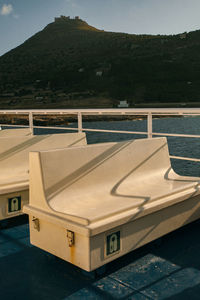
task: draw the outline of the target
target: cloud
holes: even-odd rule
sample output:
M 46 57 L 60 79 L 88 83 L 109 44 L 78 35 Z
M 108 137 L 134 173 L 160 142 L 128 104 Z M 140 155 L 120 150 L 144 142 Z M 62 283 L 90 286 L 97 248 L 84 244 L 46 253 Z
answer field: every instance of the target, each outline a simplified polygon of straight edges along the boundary
M 13 11 L 13 6 L 10 4 L 4 4 L 1 9 L 0 14 L 5 16 L 11 14 Z

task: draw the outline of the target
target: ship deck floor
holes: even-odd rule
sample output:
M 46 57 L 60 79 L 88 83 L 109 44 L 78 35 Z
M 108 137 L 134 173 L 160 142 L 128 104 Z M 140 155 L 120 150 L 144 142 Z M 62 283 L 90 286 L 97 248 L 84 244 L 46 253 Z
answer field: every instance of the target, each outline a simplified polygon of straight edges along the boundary
M 162 238 L 140 248 L 110 263 L 106 267 L 106 271 L 103 267 L 96 272 L 89 273 L 81 271 L 80 269 L 29 244 L 29 229 L 26 221 L 26 217 L 23 216 L 13 221 L 7 228 L 0 229 L 0 298 L 8 300 L 13 299 L 61 300 L 70 299 L 131 299 L 137 300 L 152 299 L 200 299 L 200 222 L 199 220 L 183 227 L 169 234 Z

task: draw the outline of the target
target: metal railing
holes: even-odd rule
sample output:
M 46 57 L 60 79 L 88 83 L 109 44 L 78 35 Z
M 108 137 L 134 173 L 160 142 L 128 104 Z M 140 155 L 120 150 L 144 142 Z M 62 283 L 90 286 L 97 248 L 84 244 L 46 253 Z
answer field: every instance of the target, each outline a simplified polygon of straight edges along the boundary
M 192 138 L 200 138 L 200 135 L 188 134 L 176 134 L 169 133 L 153 132 L 153 128 L 152 124 L 154 116 L 200 116 L 200 108 L 151 108 L 147 109 L 143 108 L 141 109 L 43 109 L 21 110 L 0 110 L 0 115 L 24 115 L 28 116 L 29 122 L 29 126 L 22 125 L 0 124 L 0 126 L 21 127 L 29 127 L 32 134 L 34 129 L 34 128 L 64 130 L 74 130 L 80 132 L 101 132 L 129 134 L 145 135 L 149 138 L 152 138 L 154 136 L 183 137 Z M 147 120 L 147 131 L 143 132 L 137 131 L 109 130 L 101 129 L 97 129 L 83 128 L 83 123 L 82 116 L 146 116 Z M 39 115 L 48 116 L 55 115 L 61 116 L 74 115 L 77 117 L 78 127 L 76 128 L 67 127 L 49 126 L 34 126 L 34 117 Z M 183 157 L 177 156 L 170 156 L 171 158 L 176 159 L 194 161 L 199 163 L 200 159 L 196 158 Z

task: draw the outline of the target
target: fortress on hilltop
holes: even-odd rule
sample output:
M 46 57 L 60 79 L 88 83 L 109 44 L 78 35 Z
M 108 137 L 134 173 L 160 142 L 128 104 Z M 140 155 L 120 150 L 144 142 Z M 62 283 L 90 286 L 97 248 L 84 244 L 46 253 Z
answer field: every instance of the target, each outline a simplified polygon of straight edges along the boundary
M 61 15 L 60 17 L 55 17 L 54 21 L 57 22 L 59 22 L 71 20 L 80 20 L 80 18 L 81 17 L 77 16 L 71 18 L 70 16 L 65 16 Z

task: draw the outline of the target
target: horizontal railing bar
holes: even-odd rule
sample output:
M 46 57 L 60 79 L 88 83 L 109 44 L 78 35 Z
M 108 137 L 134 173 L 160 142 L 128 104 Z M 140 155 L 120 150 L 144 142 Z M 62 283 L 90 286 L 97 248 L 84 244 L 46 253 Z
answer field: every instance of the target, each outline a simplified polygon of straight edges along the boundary
M 108 116 L 112 115 L 119 116 L 123 115 L 130 116 L 128 115 L 142 116 L 146 116 L 149 114 L 146 112 L 88 112 L 80 111 L 81 114 L 87 116 Z M 76 115 L 80 112 L 79 111 L 75 112 L 74 111 L 66 112 L 53 112 L 55 111 L 49 112 L 31 112 L 33 111 L 27 112 L 22 111 L 20 112 L 10 112 L 12 111 L 5 112 L 1 112 L 0 110 L 0 116 L 1 114 L 6 115 L 6 114 L 11 115 L 28 115 L 29 113 L 33 113 L 31 114 L 35 115 Z M 195 113 L 171 113 L 164 113 L 160 112 L 154 113 L 153 111 L 152 115 L 155 116 L 185 116 L 183 115 L 190 116 L 188 115 L 195 116 L 200 116 L 200 112 L 199 114 Z
M 81 129 L 84 131 L 99 132 L 117 133 L 128 134 L 132 134 L 147 135 L 147 132 L 129 131 L 110 130 L 98 129 L 92 129 L 85 128 Z M 159 133 L 153 132 L 152 134 L 156 136 L 164 136 L 181 137 L 196 138 L 200 138 L 200 135 L 179 134 L 163 133 Z M 66 127 L 48 126 L 40 126 L 36 125 L 32 127 L 35 128 L 47 129 L 66 130 L 71 130 L 75 131 L 79 129 L 77 128 Z M 0 124 L 0 126 L 13 127 L 24 127 L 29 128 L 29 126 L 27 125 L 18 125 L 4 124 Z
M 111 109 L 107 108 L 105 109 L 27 109 L 5 110 L 0 110 L 0 114 L 26 114 L 30 113 L 37 114 L 76 114 L 79 112 L 84 113 L 94 113 L 98 114 L 107 113 L 107 114 L 114 113 L 118 114 L 121 113 L 134 113 L 139 114 L 141 113 L 146 114 L 150 113 L 155 114 L 159 114 L 161 113 L 166 114 L 170 114 L 174 113 L 178 115 L 187 114 L 196 114 L 200 115 L 200 108 L 122 108 L 124 109 L 117 108 L 113 108 Z
M 169 117 L 173 116 L 177 116 L 181 117 L 186 116 L 200 116 L 200 113 L 196 114 L 198 113 L 161 113 L 163 112 L 159 113 L 154 113 L 153 111 L 152 116 L 169 116 Z
M 82 131 L 99 132 L 115 133 L 132 134 L 147 135 L 147 132 L 130 131 L 122 131 L 112 130 L 96 129 L 91 129 L 83 128 Z M 65 127 L 49 126 L 36 126 L 36 125 L 32 127 L 34 128 L 47 129 L 69 130 L 73 130 L 77 131 L 79 129 L 77 128 Z M 2 124 L 2 126 L 21 127 L 27 127 L 29 126 L 21 125 L 7 125 Z
M 124 131 L 112 130 L 96 129 L 90 129 L 82 128 L 82 131 L 95 132 L 99 132 L 114 133 L 119 133 L 132 134 L 147 135 L 147 132 L 130 131 Z
M 64 127 L 50 126 L 33 126 L 33 128 L 48 129 L 64 130 L 69 130 L 76 131 L 79 129 L 77 128 Z
M 194 116 L 199 116 L 200 114 L 198 113 L 191 113 L 193 114 L 187 113 L 182 114 L 185 116 L 189 116 L 187 115 L 191 116 L 189 115 Z
M 84 131 L 97 132 L 104 132 L 128 134 L 132 134 L 147 135 L 147 132 L 129 131 L 112 130 L 96 129 L 92 129 L 85 128 L 81 129 Z M 200 138 L 200 135 L 179 134 L 163 133 L 159 133 L 153 132 L 152 135 L 159 136 L 164 136 L 181 137 L 196 138 Z M 66 127 L 48 126 L 40 126 L 36 125 L 32 127 L 34 128 L 47 129 L 65 130 L 69 130 L 76 131 L 79 129 L 77 128 Z M 29 128 L 29 126 L 27 125 L 18 125 L 4 124 L 0 124 L 0 126 L 13 127 L 22 127 Z
M 29 128 L 29 125 L 18 125 L 4 124 L 0 124 L 0 126 L 11 127 L 20 127 L 18 128 L 22 127 Z
M 200 135 L 196 135 L 184 134 L 178 134 L 164 133 L 157 133 L 153 132 L 152 135 L 161 136 L 168 136 L 177 137 L 181 137 L 196 138 L 200 138 Z
M 96 129 L 82 128 L 83 131 L 94 132 L 100 132 L 115 133 L 130 134 L 134 134 L 145 135 L 149 134 L 147 132 L 129 131 L 124 131 L 112 130 Z M 200 138 L 200 135 L 189 135 L 179 134 L 161 133 L 153 133 L 153 135 L 169 136 L 180 137 L 198 138 Z M 49 126 L 32 126 L 35 128 L 51 129 L 66 130 L 78 130 L 78 128 L 65 127 Z M 5 125 L 8 126 L 10 125 Z M 12 126 L 14 126 L 13 124 Z
M 73 130 L 77 131 L 78 129 L 78 128 L 62 127 L 50 126 L 52 127 L 48 126 L 33 126 L 33 128 L 48 129 L 68 130 Z M 16 125 L 4 124 L 0 124 L 0 126 L 13 127 L 22 127 L 29 128 L 29 126 L 27 125 Z
M 171 156 L 170 154 L 170 158 L 173 159 L 185 160 L 197 162 L 200 162 L 200 159 L 194 158 L 183 157 L 175 156 Z

